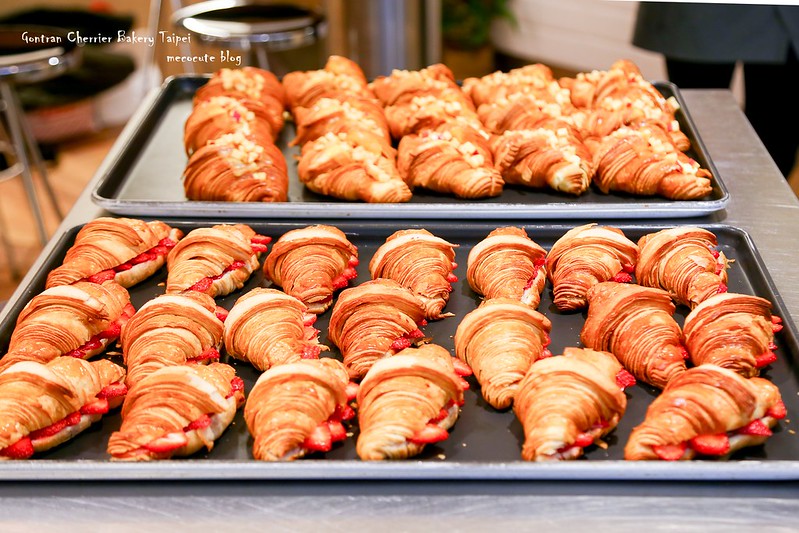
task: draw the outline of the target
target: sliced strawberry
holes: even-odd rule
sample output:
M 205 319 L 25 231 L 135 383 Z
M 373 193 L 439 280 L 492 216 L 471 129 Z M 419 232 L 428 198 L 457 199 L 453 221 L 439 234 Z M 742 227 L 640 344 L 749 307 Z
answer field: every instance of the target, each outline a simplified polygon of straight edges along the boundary
M 341 441 L 346 439 L 346 430 L 340 421 L 336 420 L 329 420 L 327 423 L 331 436 L 331 441 L 336 442 Z
M 182 429 L 185 432 L 202 429 L 207 427 L 211 425 L 212 421 L 211 417 L 207 414 L 203 414 L 202 416 L 195 420 Z
M 317 345 L 305 345 L 301 354 L 301 359 L 318 359 L 321 352 L 321 346 Z
M 455 262 L 451 262 L 451 269 L 454 270 L 458 268 L 458 264 Z
M 121 324 L 118 322 L 113 322 L 103 331 L 96 336 L 100 339 L 114 339 L 118 338 L 121 332 Z
M 735 433 L 745 435 L 759 436 L 763 436 L 767 437 L 773 434 L 770 428 L 760 419 L 755 419 L 747 425 L 737 430 Z
M 632 276 L 626 272 L 622 271 L 613 276 L 610 281 L 620 283 L 632 283 Z
M 236 393 L 244 390 L 244 382 L 240 377 L 236 376 L 231 379 L 231 387 L 230 394 L 231 396 Z
M 432 424 L 436 424 L 441 421 L 445 419 L 449 415 L 449 411 L 445 408 L 442 408 L 439 412 L 436 417 L 430 419 L 428 423 Z
M 355 415 L 355 411 L 348 405 L 344 404 L 340 404 L 336 406 L 334 413 L 331 417 L 331 419 L 341 421 L 346 421 L 352 419 Z
M 672 461 L 680 460 L 683 456 L 687 448 L 687 443 L 683 442 L 684 443 L 673 445 L 656 445 L 652 447 L 654 452 L 661 460 Z
M 409 442 L 420 445 L 436 443 L 445 440 L 449 437 L 449 433 L 445 429 L 433 424 L 428 424 L 415 434 L 407 439 Z
M 771 351 L 766 351 L 765 353 L 755 358 L 755 368 L 762 368 L 771 364 L 777 361 L 777 357 L 775 353 Z
M 102 389 L 95 397 L 100 398 L 109 399 L 127 395 L 128 389 L 124 383 L 116 383 L 107 386 Z
M 728 292 L 728 286 L 725 284 L 724 283 L 720 283 L 718 288 L 716 292 L 718 294 L 723 294 Z
M 541 269 L 539 268 L 545 267 L 547 261 L 546 257 L 542 257 L 537 259 L 534 261 L 534 267 L 537 269 Z
M 110 407 L 108 400 L 104 398 L 100 398 L 85 405 L 80 409 L 80 413 L 86 415 L 104 414 L 108 412 Z
M 357 383 L 351 381 L 346 384 L 346 390 L 347 400 L 350 401 L 354 400 L 356 397 L 358 392 L 359 386 Z
M 318 317 L 316 314 L 310 313 L 308 314 L 303 316 L 303 324 L 305 327 L 309 327 L 313 325 L 317 321 Z
M 634 376 L 629 372 L 625 369 L 622 368 L 616 375 L 615 379 L 618 386 L 623 390 L 636 384 L 636 380 Z
M 622 266 L 622 270 L 627 273 L 632 275 L 635 271 L 635 265 L 633 264 L 623 264 Z
M 208 361 L 216 361 L 220 359 L 220 354 L 218 350 L 214 347 L 209 347 L 204 351 L 196 357 L 191 359 L 190 362 L 194 362 L 196 363 Z
M 303 447 L 310 451 L 317 452 L 328 452 L 332 447 L 332 436 L 330 428 L 327 423 L 322 423 L 316 427 L 303 443 Z
M 82 415 L 79 411 L 75 411 L 69 415 L 65 418 L 66 424 L 69 427 L 76 425 L 81 421 Z
M 251 238 L 251 242 L 253 243 L 262 244 L 266 244 L 264 245 L 271 243 L 272 239 L 271 237 L 258 234 L 257 234 Z
M 130 270 L 134 267 L 133 266 L 132 264 L 126 262 L 121 264 L 117 266 L 113 269 L 116 273 L 123 272 Z
M 240 260 L 236 260 L 223 271 L 223 274 L 237 270 L 243 268 L 246 264 L 245 262 Z M 215 278 L 219 279 L 223 276 L 221 275 Z
M 473 371 L 469 365 L 465 362 L 457 358 L 452 358 L 452 360 L 455 372 L 457 374 L 460 376 L 469 376 L 473 374 Z
M 188 444 L 188 438 L 185 433 L 171 433 L 155 440 L 142 447 L 154 453 L 167 453 L 172 452 Z
M 165 238 L 158 242 L 160 246 L 164 246 L 167 248 L 173 248 L 178 243 L 168 237 L 165 237 Z
M 551 357 L 554 355 L 552 353 L 548 348 L 544 348 L 540 356 L 540 359 Z
M 698 453 L 705 455 L 723 455 L 729 452 L 730 446 L 729 438 L 725 432 L 720 434 L 709 434 L 696 436 L 689 441 L 689 446 Z
M 446 277 L 446 281 L 450 283 L 454 283 L 458 282 L 458 277 L 453 273 L 449 273 Z
M 222 322 L 225 322 L 229 313 L 230 312 L 226 309 L 220 306 L 216 306 L 215 312 L 215 316 Z
M 594 438 L 591 434 L 583 432 L 583 433 L 578 434 L 574 442 L 574 445 L 584 448 L 593 444 L 594 442 Z
M 709 247 L 709 249 L 712 255 L 715 259 L 718 259 L 720 257 L 720 253 L 719 251 Z
M 684 346 L 679 346 L 679 351 L 681 355 L 684 360 L 688 360 L 690 359 L 690 355 L 688 351 Z
M 82 349 L 86 352 L 93 351 L 99 349 L 103 347 L 101 340 L 95 336 L 82 346 Z
M 418 323 L 417 321 L 417 326 L 422 327 L 424 327 L 428 325 L 428 324 L 427 320 L 423 318 Z
M 90 276 L 86 279 L 90 282 L 100 284 L 104 283 L 106 281 L 112 280 L 116 277 L 116 273 L 113 269 L 109 269 L 97 273 Z
M 214 281 L 210 278 L 206 277 L 197 282 L 187 289 L 191 290 L 204 293 L 208 291 L 212 285 Z
M 405 337 L 400 337 L 390 344 L 390 349 L 396 352 L 398 352 L 411 346 L 411 340 Z
M 30 457 L 34 454 L 33 446 L 30 438 L 24 436 L 22 439 L 0 451 L 0 456 L 7 457 L 11 459 L 26 459 Z
M 169 249 L 165 246 L 159 245 L 155 247 L 148 251 L 155 256 L 154 259 L 167 254 Z
M 358 258 L 358 257 L 354 256 L 350 256 L 349 260 L 348 261 L 348 266 L 351 267 L 356 267 L 358 266 L 360 262 Z
M 784 403 L 780 400 L 769 408 L 766 415 L 778 420 L 783 419 L 787 416 L 787 410 Z
M 266 244 L 264 244 L 252 242 L 251 245 L 251 249 L 253 253 L 257 254 L 266 252 L 268 248 Z
M 129 261 L 129 263 L 135 265 L 151 261 L 156 258 L 155 254 L 152 254 L 148 252 L 143 252 Z
M 29 434 L 29 437 L 32 441 L 53 436 L 60 432 L 67 427 L 67 423 L 66 419 L 62 419 L 62 420 L 43 428 L 34 431 Z

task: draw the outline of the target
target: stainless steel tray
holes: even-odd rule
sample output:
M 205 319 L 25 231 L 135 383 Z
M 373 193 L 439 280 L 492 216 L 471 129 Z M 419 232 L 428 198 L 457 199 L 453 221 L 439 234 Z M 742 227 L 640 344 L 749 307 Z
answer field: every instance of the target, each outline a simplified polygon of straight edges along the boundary
M 676 86 L 667 82 L 656 82 L 655 86 L 666 96 L 674 96 L 681 105 L 677 117 L 682 129 L 691 140 L 693 148 L 689 154 L 714 175 L 713 190 L 706 198 L 690 201 L 676 201 L 654 197 L 639 197 L 619 193 L 603 194 L 593 187 L 583 195 L 576 197 L 549 190 L 532 190 L 508 185 L 499 197 L 480 200 L 463 200 L 421 190 L 416 190 L 410 202 L 395 204 L 372 204 L 340 201 L 309 192 L 297 179 L 295 158 L 300 149 L 286 146 L 294 135 L 293 123 L 288 122 L 278 141 L 289 164 L 289 201 L 277 203 L 215 202 L 190 201 L 185 198 L 181 177 L 187 161 L 183 146 L 183 127 L 191 109 L 191 100 L 195 92 L 209 78 L 201 76 L 179 76 L 168 79 L 146 109 L 137 115 L 114 146 L 101 169 L 92 196 L 94 202 L 112 213 L 139 216 L 215 216 L 243 218 L 361 218 L 368 219 L 413 218 L 417 219 L 486 218 L 502 219 L 669 218 L 705 215 L 722 209 L 728 204 L 729 194 L 700 137 Z
M 252 460 L 251 443 L 241 411 L 213 450 L 188 459 L 136 464 L 110 462 L 105 450 L 108 438 L 121 422 L 118 412 L 111 415 L 73 440 L 30 461 L 0 462 L 0 480 L 244 479 L 369 479 L 544 480 L 756 480 L 799 479 L 799 438 L 794 434 L 799 392 L 798 348 L 795 325 L 786 320 L 784 330 L 776 336 L 778 360 L 764 375 L 779 386 L 789 413 L 764 445 L 743 450 L 727 461 L 701 461 L 674 463 L 623 461 L 623 448 L 631 429 L 643 420 L 646 409 L 658 391 L 642 384 L 628 389 L 628 408 L 617 429 L 608 437 L 609 449 L 590 448 L 584 458 L 568 463 L 528 463 L 521 460 L 522 427 L 511 411 L 498 412 L 486 404 L 473 377 L 462 413 L 448 440 L 426 449 L 417 459 L 393 462 L 362 462 L 356 457 L 354 436 L 329 452 L 289 463 L 263 463 Z M 480 303 L 465 281 L 466 259 L 471 248 L 497 226 L 493 223 L 466 223 L 457 228 L 441 223 L 376 222 L 356 223 L 350 221 L 336 223 L 358 247 L 361 261 L 356 284 L 368 280 L 368 263 L 375 249 L 397 228 L 423 227 L 457 245 L 458 278 L 447 309 L 457 316 L 429 324 L 424 330 L 433 340 L 454 352 L 452 337 L 461 318 Z M 730 291 L 762 296 L 773 302 L 775 315 L 789 317 L 750 237 L 744 231 L 728 226 L 704 225 L 718 236 L 721 250 L 734 261 L 730 273 Z M 11 310 L 0 326 L 0 353 L 5 351 L 18 313 L 30 298 L 42 290 L 47 272 L 58 265 L 77 232 L 77 227 L 63 236 L 18 300 L 10 302 Z M 554 309 L 548 285 L 539 308 L 553 321 L 551 352 L 559 355 L 566 346 L 578 346 L 584 313 L 561 314 Z M 162 292 L 166 273 L 163 269 L 154 278 L 130 290 L 135 307 Z M 547 249 L 571 226 L 525 225 L 530 236 Z M 250 222 L 254 229 L 275 239 L 285 231 L 317 221 L 264 223 Z M 669 226 L 636 224 L 618 226 L 632 239 Z M 217 301 L 228 310 L 243 293 L 263 283 L 259 271 L 241 291 Z M 233 361 L 249 392 L 259 374 L 248 364 Z M 208 220 L 173 223 L 186 231 L 215 223 Z M 326 342 L 329 310 L 317 321 L 321 342 Z M 678 308 L 677 320 L 681 323 L 688 309 Z M 341 357 L 335 349 L 329 356 Z

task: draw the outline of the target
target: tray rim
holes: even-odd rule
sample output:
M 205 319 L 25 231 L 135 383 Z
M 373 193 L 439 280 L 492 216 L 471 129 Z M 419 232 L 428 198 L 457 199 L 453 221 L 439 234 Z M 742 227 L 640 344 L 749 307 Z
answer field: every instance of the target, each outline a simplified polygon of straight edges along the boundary
M 189 458 L 137 463 L 84 459 L 69 460 L 55 459 L 34 459 L 26 461 L 0 461 L 0 481 L 173 481 L 196 480 L 231 481 L 242 480 L 264 481 L 361 480 L 417 481 L 430 480 L 471 481 L 685 481 L 799 481 L 799 460 L 763 460 L 749 459 L 730 461 L 699 460 L 670 463 L 656 461 L 588 460 L 531 463 L 520 459 L 510 462 L 468 461 L 425 461 L 413 460 L 374 462 L 354 460 L 303 459 L 297 461 L 272 463 L 253 460 L 197 459 Z M 744 240 L 753 253 L 752 258 L 770 294 L 760 295 L 772 301 L 776 310 L 784 317 L 790 316 L 782 299 L 750 234 L 744 228 L 722 223 L 672 224 L 659 221 L 640 221 L 633 223 L 623 221 L 613 225 L 622 229 L 658 229 L 690 225 L 708 229 L 729 232 Z M 16 314 L 33 292 L 31 286 L 43 273 L 37 272 L 15 301 L 8 301 L 10 310 L 5 319 Z M 540 227 L 552 231 L 576 226 L 568 221 L 549 223 L 533 222 L 522 224 L 531 232 Z M 207 225 L 225 222 L 220 220 L 165 218 L 160 219 L 169 224 Z M 783 333 L 786 343 L 798 344 L 796 326 L 791 319 L 785 319 Z M 382 220 L 365 221 L 339 220 L 340 224 L 352 230 L 365 225 L 385 226 Z M 254 220 L 249 223 L 274 226 L 303 224 L 301 220 Z M 82 227 L 84 222 L 65 229 L 55 239 L 59 244 Z M 490 228 L 494 220 L 464 221 L 464 226 Z M 412 226 L 426 223 L 445 224 L 440 220 L 403 220 L 397 222 Z M 51 253 L 59 252 L 56 245 Z
M 677 200 L 666 203 L 644 201 L 630 204 L 623 198 L 611 203 L 578 203 L 566 201 L 537 204 L 464 202 L 458 203 L 405 203 L 373 204 L 354 202 L 279 202 L 275 203 L 253 202 L 126 200 L 101 195 L 100 191 L 110 179 L 113 171 L 128 154 L 128 146 L 139 146 L 132 140 L 145 136 L 140 125 L 157 117 L 158 110 L 174 85 L 187 80 L 208 79 L 210 74 L 181 74 L 167 77 L 150 102 L 143 103 L 139 113 L 133 116 L 106 158 L 108 164 L 102 164 L 96 173 L 90 199 L 96 205 L 114 214 L 126 216 L 156 216 L 167 211 L 177 216 L 223 216 L 231 218 L 269 217 L 280 218 L 342 218 L 382 219 L 399 218 L 429 219 L 466 218 L 477 216 L 508 220 L 528 217 L 570 220 L 588 217 L 606 219 L 664 218 L 683 218 L 708 215 L 725 209 L 730 200 L 730 195 L 713 160 L 707 155 L 707 165 L 722 196 L 711 200 Z M 668 81 L 655 81 L 654 83 L 668 86 L 680 106 L 687 127 L 696 132 L 695 143 L 700 153 L 709 154 L 699 134 L 678 86 Z

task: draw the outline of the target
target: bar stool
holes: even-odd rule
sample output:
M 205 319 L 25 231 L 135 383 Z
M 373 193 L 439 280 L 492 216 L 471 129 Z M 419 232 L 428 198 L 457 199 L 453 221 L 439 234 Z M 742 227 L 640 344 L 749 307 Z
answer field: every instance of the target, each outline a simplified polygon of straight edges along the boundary
M 49 181 L 39 148 L 28 124 L 15 89 L 16 85 L 43 81 L 58 76 L 76 64 L 80 58 L 80 51 L 75 42 L 69 42 L 66 31 L 45 26 L 0 26 L 0 104 L 6 127 L 0 128 L 0 150 L 6 158 L 9 167 L 0 172 L 0 182 L 21 177 L 42 245 L 46 244 L 48 238 L 40 202 L 36 191 L 31 167 L 34 165 L 59 221 L 63 215 Z M 3 235 L 3 245 L 8 254 L 12 275 L 16 275 L 16 266 L 7 237 L 4 220 L 0 215 L 0 231 Z
M 197 37 L 204 43 L 241 49 L 249 56 L 247 63 L 270 71 L 269 52 L 290 50 L 313 44 L 325 33 L 325 20 L 321 13 L 302 7 L 259 0 L 208 0 L 180 8 L 173 13 L 172 20 L 174 26 L 185 30 Z

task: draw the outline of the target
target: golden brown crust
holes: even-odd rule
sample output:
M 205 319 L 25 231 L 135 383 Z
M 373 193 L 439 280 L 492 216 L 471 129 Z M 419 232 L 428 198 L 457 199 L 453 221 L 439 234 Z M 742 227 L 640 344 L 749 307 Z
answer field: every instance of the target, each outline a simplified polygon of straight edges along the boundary
M 327 358 L 316 360 L 305 360 L 273 367 L 261 375 L 250 393 L 244 412 L 245 421 L 253 439 L 253 455 L 255 459 L 266 461 L 294 460 L 310 452 L 305 443 L 317 432 L 330 434 L 332 425 L 339 431 L 343 429 L 338 415 L 348 408 L 346 388 L 349 381 L 346 369 L 338 360 Z
M 145 303 L 124 327 L 120 338 L 125 364 L 128 369 L 126 384 L 131 388 L 142 379 L 162 367 L 180 365 L 190 362 L 218 358 L 218 350 L 222 343 L 223 324 L 216 314 L 217 307 L 213 299 L 208 295 L 194 291 L 190 291 L 183 294 L 172 294 L 162 295 Z
M 674 379 L 649 406 L 644 422 L 634 429 L 625 447 L 625 460 L 659 460 L 655 447 L 681 445 L 698 436 L 726 434 L 744 427 L 754 420 L 763 419 L 765 425 L 771 425 L 776 421 L 768 415 L 769 409 L 782 401 L 777 386 L 764 379 L 758 378 L 746 379 L 729 370 L 712 365 L 704 365 L 690 369 Z M 692 459 L 696 453 L 689 445 L 681 459 Z M 764 441 L 763 437 L 753 442 L 758 444 Z
M 774 356 L 772 351 L 774 335 L 770 302 L 760 297 L 730 293 L 725 293 L 709 297 L 691 311 L 685 320 L 683 331 L 686 346 L 693 365 L 713 364 L 736 372 L 747 378 L 758 375 L 761 367 L 771 363 Z
M 205 446 L 208 450 L 213 449 L 214 441 L 230 423 L 236 411 L 244 402 L 244 394 L 240 387 L 235 387 L 236 377 L 233 367 L 219 363 L 213 363 L 207 366 L 189 365 L 164 367 L 147 376 L 130 389 L 122 409 L 122 424 L 119 430 L 113 433 L 108 444 L 108 453 L 116 460 L 140 461 L 169 458 L 173 456 L 190 455 Z M 209 417 L 211 422 L 206 426 L 195 429 L 189 426 Z
M 318 99 L 311 107 L 298 107 L 294 109 L 294 115 L 297 126 L 297 131 L 295 139 L 291 141 L 290 146 L 301 145 L 314 140 L 327 133 L 347 133 L 354 129 L 364 130 L 372 134 L 376 142 L 383 141 L 381 152 L 390 155 L 394 153 L 391 143 L 391 138 L 388 125 L 382 108 L 377 100 L 347 93 L 342 93 Z
M 675 307 L 667 293 L 662 290 L 612 282 L 604 282 L 593 286 L 587 293 L 589 305 L 588 314 L 580 337 L 583 344 L 591 349 L 611 352 L 639 380 L 659 388 L 665 387 L 668 382 L 685 371 L 685 350 L 682 345 L 680 328 L 673 318 Z
M 227 96 L 218 96 L 198 102 L 193 108 L 184 126 L 184 147 L 188 156 L 211 141 L 230 133 L 240 132 L 258 144 L 262 145 L 273 144 L 283 126 L 282 113 L 274 116 L 263 102 L 250 99 L 238 99 Z
M 567 103 L 570 94 L 558 85 L 549 66 L 538 63 L 511 70 L 507 73 L 498 71 L 479 78 L 467 78 L 463 80 L 463 89 L 478 107 L 487 104 L 509 99 L 515 95 L 530 95 L 540 99 L 551 99 L 556 100 L 561 104 Z
M 467 279 L 471 288 L 486 298 L 506 297 L 520 300 L 533 308 L 537 308 L 546 280 L 545 265 L 546 251 L 528 237 L 524 229 L 515 227 L 496 228 L 470 251 L 467 263 Z
M 424 317 L 424 311 L 421 301 L 410 291 L 392 280 L 376 279 L 342 291 L 334 306 L 330 317 L 328 339 L 339 348 L 350 376 L 355 379 L 363 377 L 375 361 L 399 351 L 401 343 L 407 345 L 409 341 L 422 336 L 418 328 Z
M 169 254 L 167 260 L 168 275 L 166 285 L 166 293 L 177 293 L 189 290 L 198 290 L 213 297 L 222 296 L 241 288 L 249 277 L 260 265 L 257 253 L 253 251 L 252 240 L 257 235 L 249 226 L 242 224 L 218 225 L 208 228 L 199 228 L 191 231 Z M 239 264 L 238 268 L 231 270 L 225 270 Z M 204 286 L 194 286 L 200 282 Z
M 638 257 L 638 246 L 624 236 L 623 232 L 616 227 L 602 226 L 592 223 L 569 230 L 552 247 L 547 257 L 547 275 L 553 285 L 554 304 L 562 311 L 571 311 L 583 308 L 587 305 L 586 293 L 594 284 L 612 280 L 621 281 L 633 271 Z
M 344 287 L 357 276 L 358 253 L 357 249 L 338 228 L 327 225 L 314 225 L 303 228 L 292 230 L 282 235 L 274 244 L 264 263 L 264 276 L 280 287 L 288 294 L 303 302 L 310 312 L 317 314 L 323 313 L 332 305 L 334 292 Z
M 636 269 L 636 278 L 639 284 L 666 290 L 676 302 L 686 305 L 692 308 L 712 295 L 726 291 L 728 261 L 723 253 L 714 251 L 717 244 L 716 236 L 706 229 L 688 226 L 680 226 L 645 235 L 639 239 L 640 256 Z
M 423 229 L 417 230 L 400 230 L 391 235 L 375 252 L 369 264 L 369 269 L 373 279 L 380 278 L 392 279 L 413 292 L 421 301 L 424 307 L 425 318 L 435 320 L 454 315 L 442 312 L 448 301 L 453 284 L 458 279 L 453 275 L 456 245 L 438 237 Z
M 368 86 L 365 76 L 359 66 L 350 60 L 339 56 L 330 56 L 323 70 L 307 71 L 294 71 L 285 75 L 282 82 L 286 92 L 287 101 L 292 109 L 299 107 L 310 107 L 319 99 L 345 93 L 367 98 L 375 98 Z
M 616 376 L 622 368 L 612 354 L 588 349 L 566 348 L 563 356 L 550 357 L 535 362 L 519 385 L 514 406 L 514 411 L 524 427 L 525 441 L 522 450 L 522 458 L 529 461 L 540 461 L 574 459 L 582 455 L 584 447 L 601 442 L 601 438 L 615 428 L 626 409 L 626 397 L 616 380 Z
M 481 386 L 484 399 L 496 409 L 505 409 L 510 406 L 517 392 L 520 382 L 536 360 L 552 355 L 547 348 L 552 324 L 545 316 L 517 300 L 506 298 L 494 298 L 483 302 L 478 308 L 464 316 L 454 335 L 455 351 L 457 357 L 469 365 Z
M 453 367 L 452 358 L 447 350 L 437 345 L 425 345 L 419 348 L 408 348 L 389 358 L 376 362 L 360 385 L 357 398 L 360 432 L 355 449 L 362 460 L 402 459 L 419 454 L 430 439 L 424 439 L 425 432 L 434 431 L 438 440 L 447 436 L 446 430 L 454 424 L 459 414 L 459 406 L 463 404 L 463 391 L 460 380 Z
M 217 71 L 208 82 L 197 90 L 194 99 L 195 106 L 216 96 L 226 96 L 240 100 L 250 99 L 261 102 L 267 109 L 271 117 L 270 122 L 282 125 L 282 115 L 286 102 L 286 94 L 278 78 L 271 72 L 254 67 L 244 67 L 239 69 L 233 69 L 223 68 Z M 278 132 L 279 128 L 273 131 Z
M 68 285 L 121 265 L 130 261 L 158 246 L 161 240 L 169 238 L 176 243 L 184 233 L 160 221 L 145 222 L 139 219 L 100 217 L 85 224 L 77 234 L 73 245 L 68 249 L 62 265 L 48 273 L 46 288 L 62 285 Z M 160 253 L 156 254 L 146 267 L 132 268 L 135 272 L 131 274 L 129 270 L 117 272 L 114 279 L 124 287 L 129 287 L 141 281 L 153 273 L 165 263 L 166 248 Z

